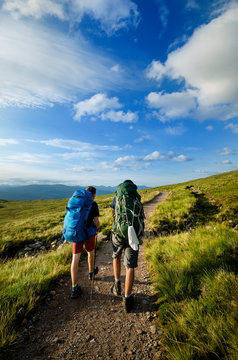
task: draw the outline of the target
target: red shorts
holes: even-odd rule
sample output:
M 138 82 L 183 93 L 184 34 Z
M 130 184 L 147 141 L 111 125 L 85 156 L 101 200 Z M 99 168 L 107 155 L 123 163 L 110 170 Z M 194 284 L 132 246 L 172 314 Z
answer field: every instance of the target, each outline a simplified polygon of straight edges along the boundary
M 88 239 L 83 242 L 75 243 L 73 243 L 73 254 L 74 254 L 82 253 L 83 251 L 84 246 L 87 252 L 91 252 L 95 247 L 95 241 L 96 235 L 93 235 Z

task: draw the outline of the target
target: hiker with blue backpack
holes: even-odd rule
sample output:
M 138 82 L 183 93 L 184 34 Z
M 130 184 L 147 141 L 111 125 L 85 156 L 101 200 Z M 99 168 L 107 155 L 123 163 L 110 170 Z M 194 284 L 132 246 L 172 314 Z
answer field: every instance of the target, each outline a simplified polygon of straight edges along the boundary
M 95 275 L 98 273 L 98 267 L 95 267 L 95 244 L 97 231 L 100 225 L 99 218 L 99 211 L 97 203 L 94 200 L 96 196 L 96 187 L 89 186 L 84 190 L 76 190 L 69 200 L 67 205 L 63 228 L 63 237 L 68 241 L 73 242 L 73 253 L 71 267 L 71 274 L 72 288 L 71 299 L 75 299 L 78 298 L 81 292 L 81 288 L 78 283 L 78 266 L 81 255 L 85 247 L 85 249 L 88 255 L 89 280 L 93 280 Z
M 112 293 L 117 296 L 121 296 L 121 261 L 122 253 L 124 256 L 124 265 L 126 269 L 125 288 L 125 292 L 124 303 L 126 312 L 130 312 L 134 305 L 134 298 L 132 294 L 132 290 L 134 282 L 135 273 L 135 269 L 138 265 L 139 244 L 143 243 L 141 239 L 144 233 L 144 213 L 143 206 L 141 202 L 141 198 L 137 191 L 137 186 L 130 180 L 126 180 L 118 186 L 115 197 L 113 199 L 111 206 L 114 219 L 112 228 L 113 268 L 114 276 L 115 280 L 111 288 Z

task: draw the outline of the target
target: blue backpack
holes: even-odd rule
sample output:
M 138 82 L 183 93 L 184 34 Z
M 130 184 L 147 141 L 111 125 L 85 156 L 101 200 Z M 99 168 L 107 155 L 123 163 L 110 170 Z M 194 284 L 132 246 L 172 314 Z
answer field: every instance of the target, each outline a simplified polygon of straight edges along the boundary
M 86 228 L 85 227 L 88 217 L 93 201 L 91 192 L 86 190 L 76 190 L 72 196 L 69 200 L 66 208 L 66 212 L 63 225 L 63 233 L 62 237 L 68 241 L 78 243 L 86 240 L 87 238 Z

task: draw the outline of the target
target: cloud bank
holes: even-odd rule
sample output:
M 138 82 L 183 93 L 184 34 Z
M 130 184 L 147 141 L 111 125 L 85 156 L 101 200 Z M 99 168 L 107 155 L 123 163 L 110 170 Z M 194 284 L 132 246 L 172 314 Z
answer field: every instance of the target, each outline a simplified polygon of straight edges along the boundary
M 16 20 L 2 14 L 0 14 L 0 66 L 1 70 L 0 75 L 0 107 L 10 107 L 14 106 L 23 107 L 39 107 L 53 105 L 55 102 L 60 104 L 75 101 L 77 96 L 84 94 L 89 94 L 104 90 L 111 90 L 128 84 L 128 80 L 123 79 L 123 73 L 111 70 L 115 62 L 108 57 L 98 53 L 97 49 L 91 47 L 83 38 L 79 33 L 76 37 L 63 34 L 61 31 L 46 27 L 36 22 Z
M 172 151 L 171 151 L 167 153 L 162 153 L 157 150 L 145 156 L 128 155 L 124 156 L 118 158 L 112 162 L 101 162 L 101 166 L 105 169 L 111 169 L 115 171 L 118 171 L 122 169 L 139 170 L 141 170 L 147 168 L 151 166 L 153 162 L 164 160 L 175 162 L 185 162 L 190 161 L 193 159 L 189 157 L 182 154 L 176 154 Z
M 180 86 L 180 91 L 172 93 L 152 92 L 146 97 L 150 107 L 157 109 L 162 120 L 166 118 L 171 119 L 190 116 L 200 119 L 215 118 L 223 120 L 227 120 L 238 116 L 238 52 L 237 44 L 238 23 L 238 4 L 234 2 L 227 11 L 207 24 L 199 27 L 194 33 L 184 46 L 170 53 L 164 65 L 159 61 L 153 61 L 147 69 L 147 77 L 160 83 L 165 77 L 171 80 L 176 80 Z
M 89 16 L 100 23 L 100 28 L 110 35 L 123 28 L 127 28 L 129 26 L 137 26 L 139 19 L 139 15 L 136 4 L 130 0 L 104 0 L 89 1 L 81 0 L 21 0 L 3 0 L 3 9 L 11 14 L 16 19 L 23 17 L 32 17 L 36 19 L 39 19 L 46 16 L 53 16 L 62 20 L 70 20 L 71 22 L 80 23 L 85 15 Z

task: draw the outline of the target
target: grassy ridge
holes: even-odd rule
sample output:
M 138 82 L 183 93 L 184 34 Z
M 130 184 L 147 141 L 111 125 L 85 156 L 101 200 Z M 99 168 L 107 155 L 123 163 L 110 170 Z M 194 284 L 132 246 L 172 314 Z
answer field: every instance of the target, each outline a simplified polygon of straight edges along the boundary
M 17 336 L 17 326 L 37 305 L 42 296 L 46 295 L 52 289 L 52 285 L 62 276 L 69 273 L 72 248 L 72 244 L 66 244 L 63 248 L 56 251 L 40 251 L 37 256 L 28 258 L 13 256 L 26 244 L 31 243 L 38 239 L 49 245 L 52 241 L 61 237 L 62 231 L 62 225 L 65 213 L 65 207 L 67 203 L 67 199 L 60 200 L 13 201 L 0 201 L 0 229 L 1 233 L 0 242 L 0 253 L 2 260 L 0 271 L 0 347 L 5 347 L 13 343 Z M 110 206 L 114 195 L 102 195 L 95 198 L 99 205 L 100 215 L 100 224 L 101 231 L 105 234 L 109 234 L 112 223 L 112 218 Z M 144 203 L 149 201 L 158 194 L 157 189 L 146 189 L 139 191 Z
M 184 230 L 187 224 L 196 220 L 197 223 L 203 224 L 210 220 L 222 222 L 229 226 L 234 227 L 238 222 L 238 171 L 233 171 L 233 172 L 212 176 L 207 178 L 190 181 L 185 183 L 167 186 L 159 187 L 158 191 L 167 191 L 169 194 L 167 201 L 157 208 L 150 220 L 150 226 L 155 230 L 159 230 L 162 226 L 168 224 L 169 230 Z
M 152 276 L 158 304 L 158 324 L 163 327 L 165 344 L 167 349 L 166 357 L 173 360 L 208 359 L 237 359 L 238 349 L 238 337 L 237 333 L 238 323 L 238 265 L 237 261 L 238 247 L 237 219 L 238 171 L 180 184 L 164 187 L 159 189 L 168 191 L 169 195 L 166 201 L 158 206 L 151 219 L 151 226 L 163 235 L 147 243 L 146 254 Z

